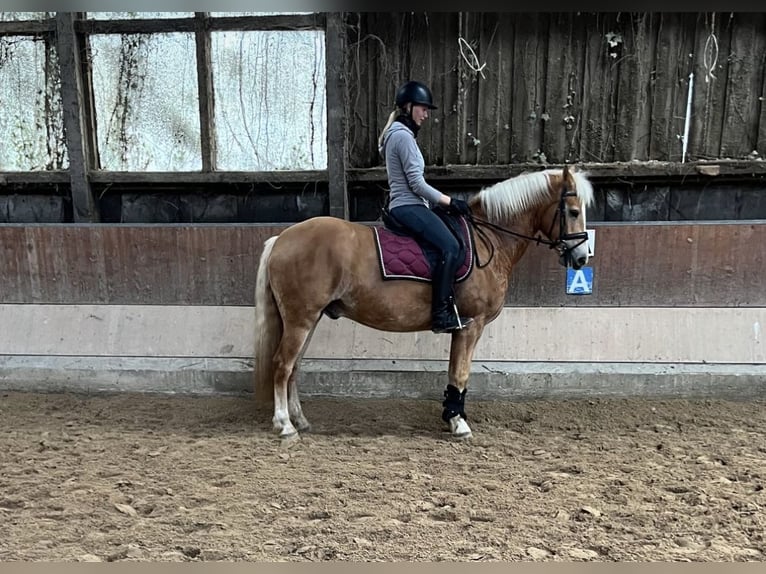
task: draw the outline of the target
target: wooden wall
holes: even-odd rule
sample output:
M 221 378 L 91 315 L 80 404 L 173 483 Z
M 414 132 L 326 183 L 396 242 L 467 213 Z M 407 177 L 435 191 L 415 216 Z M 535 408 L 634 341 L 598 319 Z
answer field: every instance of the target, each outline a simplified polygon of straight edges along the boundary
M 766 89 L 766 13 L 585 13 L 440 13 L 363 13 L 349 16 L 350 162 L 355 168 L 377 165 L 376 139 L 393 107 L 395 88 L 406 79 L 418 79 L 429 83 L 439 108 L 419 137 L 428 164 L 501 164 L 533 161 L 550 162 L 681 161 L 690 72 L 695 74 L 687 160 L 748 157 L 753 151 L 766 157 L 766 107 L 762 104 Z M 460 54 L 460 37 L 472 47 L 483 70 L 478 74 Z M 463 50 L 469 60 L 473 58 L 463 44 Z
M 186 305 L 251 305 L 261 243 L 284 227 L 254 224 L 228 225 L 136 225 L 0 226 L 0 303 Z M 757 307 L 766 306 L 766 256 L 762 247 L 766 242 L 766 225 L 749 223 L 671 224 L 593 224 L 596 233 L 596 256 L 591 262 L 596 277 L 593 296 L 573 296 L 564 294 L 565 272 L 547 247 L 530 246 L 512 278 L 507 297 L 508 306 Z

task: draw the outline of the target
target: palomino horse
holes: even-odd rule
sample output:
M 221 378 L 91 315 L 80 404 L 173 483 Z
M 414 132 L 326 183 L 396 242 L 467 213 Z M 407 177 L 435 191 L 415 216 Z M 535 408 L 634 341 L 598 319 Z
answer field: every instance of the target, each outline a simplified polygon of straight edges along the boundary
M 274 401 L 273 425 L 283 439 L 292 438 L 310 426 L 303 413 L 297 387 L 298 365 L 322 314 L 333 318 L 344 317 L 381 331 L 404 332 L 431 330 L 431 284 L 416 281 L 383 279 L 370 226 L 323 215 L 297 223 L 265 241 L 257 275 L 255 298 L 256 321 L 255 400 Z M 495 319 L 503 308 L 510 274 L 533 238 L 556 248 L 561 264 L 580 268 L 588 262 L 585 209 L 593 200 L 593 189 L 585 173 L 564 167 L 520 175 L 483 189 L 468 201 L 480 240 L 476 241 L 477 264 L 469 277 L 456 285 L 455 294 L 461 314 L 475 319 L 466 328 L 452 333 L 443 416 L 455 438 L 468 438 L 472 433 L 465 419 L 464 401 L 474 349 L 486 325 Z

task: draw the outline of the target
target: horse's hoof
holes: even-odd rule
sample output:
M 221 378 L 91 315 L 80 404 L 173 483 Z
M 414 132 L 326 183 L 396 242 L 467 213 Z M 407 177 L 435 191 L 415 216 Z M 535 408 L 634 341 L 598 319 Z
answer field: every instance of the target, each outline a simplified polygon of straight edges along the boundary
M 296 431 L 290 433 L 284 434 L 280 434 L 279 437 L 283 445 L 292 443 L 300 439 L 300 434 Z
M 462 434 L 452 434 L 452 439 L 458 441 L 466 441 L 471 440 L 473 437 L 471 430 L 466 433 Z
M 295 426 L 299 432 L 309 432 L 311 429 L 311 425 L 307 420 L 303 419 L 304 420 L 299 420 L 295 422 Z
M 448 421 L 452 437 L 459 440 L 464 440 L 472 437 L 472 432 L 465 420 L 460 415 L 456 415 Z

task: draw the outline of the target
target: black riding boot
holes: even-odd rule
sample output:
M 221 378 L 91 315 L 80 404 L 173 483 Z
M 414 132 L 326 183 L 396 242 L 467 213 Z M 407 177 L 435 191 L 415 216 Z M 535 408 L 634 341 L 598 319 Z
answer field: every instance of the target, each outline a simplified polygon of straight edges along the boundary
M 474 320 L 473 319 L 459 316 L 453 294 L 453 287 L 456 268 L 448 258 L 435 268 L 432 279 L 433 286 L 432 303 L 432 332 L 437 333 L 444 333 L 462 329 Z

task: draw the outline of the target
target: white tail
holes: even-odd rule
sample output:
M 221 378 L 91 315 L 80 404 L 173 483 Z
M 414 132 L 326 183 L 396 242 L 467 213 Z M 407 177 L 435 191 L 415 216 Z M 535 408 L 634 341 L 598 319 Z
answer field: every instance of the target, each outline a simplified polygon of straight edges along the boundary
M 259 263 L 257 274 L 255 292 L 255 310 L 254 397 L 256 402 L 270 403 L 274 401 L 273 357 L 282 335 L 282 323 L 279 311 L 271 289 L 268 268 L 268 264 L 277 236 L 273 236 L 265 241 Z

